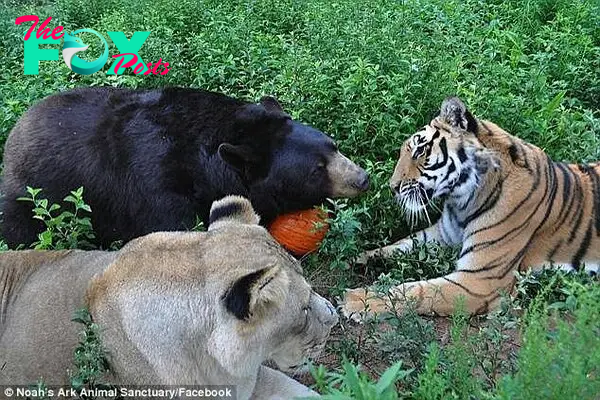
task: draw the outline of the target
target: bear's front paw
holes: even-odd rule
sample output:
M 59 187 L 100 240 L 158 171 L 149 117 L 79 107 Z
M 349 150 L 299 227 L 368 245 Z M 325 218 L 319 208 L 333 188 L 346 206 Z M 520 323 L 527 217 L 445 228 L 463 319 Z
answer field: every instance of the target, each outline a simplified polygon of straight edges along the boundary
M 346 290 L 344 297 L 340 304 L 340 312 L 347 318 L 360 323 L 371 318 L 376 314 L 382 313 L 390 311 L 389 307 L 380 295 L 362 288 L 355 289 L 350 289 Z

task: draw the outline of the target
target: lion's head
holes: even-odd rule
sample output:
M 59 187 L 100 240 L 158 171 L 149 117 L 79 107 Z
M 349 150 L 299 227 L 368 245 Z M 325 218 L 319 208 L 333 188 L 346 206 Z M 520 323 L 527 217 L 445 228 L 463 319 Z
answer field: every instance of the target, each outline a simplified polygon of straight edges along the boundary
M 134 240 L 124 247 L 111 267 L 94 281 L 87 296 L 92 313 L 100 319 L 113 318 L 118 313 L 129 341 L 134 343 L 155 370 L 164 372 L 164 376 L 177 376 L 177 382 L 192 382 L 199 369 L 211 374 L 240 377 L 252 375 L 261 363 L 271 359 L 282 370 L 294 369 L 322 349 L 332 327 L 339 320 L 332 304 L 313 291 L 302 275 L 300 264 L 280 247 L 262 226 L 258 226 L 259 219 L 246 199 L 232 195 L 213 204 L 210 216 L 210 225 L 206 233 L 156 233 Z M 112 357 L 119 358 L 118 348 L 127 344 L 108 344 L 114 349 Z M 183 358 L 190 361 L 185 369 L 177 367 Z

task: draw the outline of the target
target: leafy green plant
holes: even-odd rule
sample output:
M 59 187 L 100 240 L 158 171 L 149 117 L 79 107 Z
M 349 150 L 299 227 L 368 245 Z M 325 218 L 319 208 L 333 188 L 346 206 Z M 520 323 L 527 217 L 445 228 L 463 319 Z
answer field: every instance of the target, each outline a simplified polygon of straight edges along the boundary
M 476 361 L 477 369 L 484 380 L 483 384 L 488 388 L 494 387 L 503 375 L 513 373 L 516 369 L 516 362 L 517 356 L 514 342 L 518 336 L 518 330 L 521 326 L 521 320 L 520 316 L 521 310 L 520 306 L 509 297 L 505 295 L 502 299 L 500 307 L 484 316 L 478 332 L 474 334 L 471 342 L 473 355 Z
M 335 274 L 337 281 L 331 291 L 335 295 L 339 295 L 349 285 L 352 280 L 352 273 L 351 265 L 348 261 L 356 258 L 359 254 L 361 250 L 359 235 L 362 226 L 357 217 L 362 211 L 353 207 L 348 206 L 347 201 L 332 201 L 331 205 L 333 209 L 331 213 L 332 217 L 328 218 L 329 229 L 319 248 L 317 256 L 311 261 L 319 264 L 328 266 L 328 271 L 321 271 L 325 273 Z
M 359 254 L 360 250 L 358 239 L 358 235 L 362 226 L 357 217 L 360 211 L 348 206 L 346 201 L 331 201 L 333 217 L 328 219 L 328 223 L 330 227 L 322 244 L 319 250 L 320 254 L 325 257 L 332 257 L 334 261 L 330 268 L 341 268 L 340 266 L 345 260 L 354 258 Z
M 189 230 L 197 232 L 202 232 L 206 231 L 206 226 L 205 228 L 204 223 L 197 215 L 196 220 L 194 226 Z
M 434 278 L 445 275 L 454 270 L 456 266 L 456 261 L 458 252 L 456 248 L 446 246 L 435 243 L 426 243 L 417 241 L 413 243 L 412 249 L 408 251 L 398 251 L 391 257 L 383 259 L 381 258 L 375 258 L 369 261 L 370 268 L 380 271 L 388 271 L 381 274 L 373 285 L 373 288 L 378 291 L 385 291 L 390 287 L 403 282 Z
M 76 322 L 83 325 L 83 329 L 80 333 L 80 339 L 78 344 L 74 351 L 74 364 L 75 368 L 70 377 L 71 386 L 78 391 L 82 389 L 105 388 L 109 387 L 103 383 L 104 375 L 109 369 L 106 352 L 101 342 L 100 327 L 92 321 L 92 317 L 88 310 L 84 308 L 76 311 L 73 316 L 72 321 Z
M 17 199 L 21 201 L 27 201 L 33 203 L 33 218 L 42 221 L 46 229 L 38 235 L 38 241 L 32 243 L 32 247 L 36 249 L 61 249 L 88 248 L 92 247 L 89 241 L 93 240 L 95 236 L 89 216 L 82 216 L 84 212 L 91 213 L 91 208 L 84 202 L 83 195 L 83 186 L 72 192 L 63 200 L 72 206 L 73 211 L 61 210 L 61 205 L 55 203 L 49 204 L 48 199 L 38 197 L 42 190 L 27 187 L 28 196 Z
M 451 341 L 445 350 L 448 366 L 445 373 L 447 377 L 451 391 L 457 399 L 479 398 L 482 390 L 480 380 L 474 375 L 476 364 L 476 359 L 472 352 L 472 343 L 468 326 L 469 320 L 459 299 L 455 313 L 451 317 L 450 339 Z
M 594 284 L 598 279 L 592 275 L 584 271 L 575 271 L 567 272 L 562 270 L 550 269 L 546 269 L 539 271 L 529 270 L 522 273 L 516 273 L 516 301 L 519 306 L 524 309 L 531 305 L 535 301 L 542 301 L 541 299 L 550 304 L 550 308 L 568 310 L 573 308 L 574 295 L 571 292 L 571 288 L 574 283 L 586 285 Z
M 402 362 L 398 362 L 388 368 L 377 381 L 373 381 L 369 376 L 361 372 L 360 368 L 349 362 L 345 361 L 342 365 L 342 371 L 338 372 L 328 372 L 322 367 L 310 369 L 317 383 L 316 386 L 321 389 L 325 394 L 320 398 L 328 400 L 349 400 L 353 399 L 362 400 L 394 400 L 400 398 L 396 388 L 396 383 L 406 378 L 413 370 L 402 369 Z
M 441 363 L 441 350 L 438 344 L 433 342 L 429 345 L 428 354 L 425 360 L 423 371 L 418 375 L 416 388 L 413 395 L 416 400 L 440 400 L 445 398 L 445 394 L 448 392 L 450 384 L 444 374 L 440 373 Z
M 600 348 L 600 314 L 597 309 L 600 302 L 600 287 L 596 285 L 583 285 L 577 282 L 566 284 L 566 289 L 573 298 L 572 305 L 568 311 L 560 310 L 551 307 L 543 296 L 539 296 L 529 309 L 523 334 L 523 345 L 518 358 L 518 370 L 515 374 L 506 376 L 499 384 L 498 397 L 502 399 L 527 399 L 534 398 L 557 399 L 593 399 L 600 393 L 600 353 L 594 350 Z
M 384 357 L 391 361 L 401 359 L 409 362 L 410 366 L 418 370 L 421 368 L 429 346 L 436 339 L 434 328 L 432 321 L 428 320 L 417 314 L 413 302 L 408 300 L 401 305 L 401 307 L 395 304 L 391 313 L 379 317 L 380 323 L 385 324 L 385 328 L 376 330 L 376 335 L 377 347 Z

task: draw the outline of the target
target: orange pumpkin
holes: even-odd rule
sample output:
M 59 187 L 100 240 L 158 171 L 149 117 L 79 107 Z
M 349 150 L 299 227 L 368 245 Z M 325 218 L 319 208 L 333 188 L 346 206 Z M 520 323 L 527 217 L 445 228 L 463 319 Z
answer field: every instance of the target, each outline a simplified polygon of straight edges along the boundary
M 316 251 L 327 233 L 329 226 L 326 221 L 327 215 L 323 210 L 314 208 L 313 209 L 303 210 L 278 216 L 271 224 L 268 229 L 270 233 L 284 248 L 298 256 L 304 255 L 308 253 Z

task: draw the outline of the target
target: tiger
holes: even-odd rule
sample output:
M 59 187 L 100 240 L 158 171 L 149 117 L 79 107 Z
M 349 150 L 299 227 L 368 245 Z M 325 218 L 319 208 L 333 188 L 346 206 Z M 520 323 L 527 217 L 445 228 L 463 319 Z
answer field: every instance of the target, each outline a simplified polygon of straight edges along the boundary
M 419 314 L 446 316 L 455 312 L 460 298 L 461 306 L 468 315 L 487 313 L 499 306 L 502 293 L 512 293 L 516 282 L 516 272 L 522 273 L 530 269 L 536 270 L 550 265 L 569 270 L 584 268 L 597 273 L 600 260 L 600 163 L 583 165 L 555 162 L 540 148 L 510 134 L 492 122 L 475 118 L 458 97 L 449 97 L 443 101 L 438 115 L 427 126 L 404 141 L 390 184 L 396 199 L 410 217 L 426 214 L 428 206 L 436 199 L 444 201 L 440 218 L 435 224 L 393 244 L 362 254 L 359 263 L 374 257 L 389 257 L 395 253 L 411 250 L 415 241 L 460 247 L 455 270 L 444 276 L 395 286 L 382 296 L 363 288 L 347 290 L 341 302 L 341 310 L 344 315 L 358 321 L 377 313 L 388 312 L 403 306 L 411 298 Z

